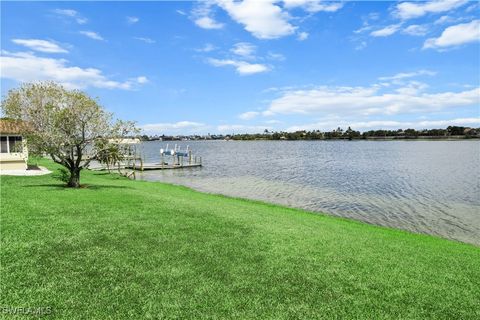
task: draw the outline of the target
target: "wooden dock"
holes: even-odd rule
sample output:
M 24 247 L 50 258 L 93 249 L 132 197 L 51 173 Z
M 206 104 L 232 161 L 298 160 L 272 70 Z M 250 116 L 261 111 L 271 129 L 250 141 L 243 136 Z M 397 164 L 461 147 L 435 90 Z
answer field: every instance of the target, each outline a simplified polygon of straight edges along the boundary
M 199 163 L 195 163 L 173 164 L 175 165 L 170 164 L 152 163 L 143 163 L 142 167 L 138 165 L 132 166 L 132 165 L 124 167 L 127 169 L 131 169 L 140 171 L 153 170 L 160 170 L 177 169 L 181 169 L 199 167 L 203 166 Z
M 158 170 L 181 169 L 202 167 L 202 157 L 193 156 L 192 151 L 187 147 L 186 151 L 181 151 L 176 144 L 174 149 L 169 150 L 167 145 L 167 150 L 160 149 L 160 160 L 158 163 L 150 162 L 145 162 L 144 157 L 140 155 L 134 150 L 123 158 L 122 160 L 110 165 L 110 170 L 116 170 L 121 174 L 120 170 L 131 170 L 124 173 L 126 175 L 135 177 L 135 171 Z M 97 171 L 104 170 L 108 170 L 107 165 L 94 160 L 90 165 L 89 169 Z

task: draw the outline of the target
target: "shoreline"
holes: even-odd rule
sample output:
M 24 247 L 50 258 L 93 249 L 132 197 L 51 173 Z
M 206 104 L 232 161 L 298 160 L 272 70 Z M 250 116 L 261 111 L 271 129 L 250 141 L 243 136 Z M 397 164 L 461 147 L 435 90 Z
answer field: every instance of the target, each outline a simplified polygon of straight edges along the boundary
M 480 137 L 450 137 L 452 138 L 444 137 L 428 137 L 407 137 L 403 138 L 397 137 L 379 137 L 357 138 L 352 139 L 344 138 L 318 139 L 201 139 L 179 140 L 159 140 L 155 139 L 151 140 L 141 140 L 141 142 L 181 142 L 200 141 L 198 142 L 207 141 L 480 141 Z
M 179 183 L 156 180 L 140 179 L 135 180 L 150 183 L 158 183 L 176 187 L 185 188 L 192 191 L 207 195 L 223 197 L 229 199 L 250 202 L 287 209 L 298 210 L 305 213 L 316 215 L 324 216 L 332 218 L 345 220 L 353 222 L 386 229 L 404 232 L 410 234 L 428 236 L 439 239 L 456 242 L 480 248 L 480 242 L 476 243 L 476 242 L 464 240 L 443 236 L 439 234 L 434 234 L 426 232 L 410 230 L 403 228 L 376 223 L 344 216 L 330 212 L 311 209 L 305 209 L 297 206 L 273 202 L 273 201 L 264 200 L 226 194 L 213 191 L 204 190 L 183 184 Z

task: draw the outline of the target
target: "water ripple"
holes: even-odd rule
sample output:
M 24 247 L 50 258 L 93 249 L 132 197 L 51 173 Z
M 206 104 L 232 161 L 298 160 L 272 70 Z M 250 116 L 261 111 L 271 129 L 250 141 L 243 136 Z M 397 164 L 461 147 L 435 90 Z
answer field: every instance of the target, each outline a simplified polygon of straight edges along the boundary
M 190 147 L 203 157 L 204 167 L 200 169 L 145 172 L 140 175 L 143 179 L 156 180 L 185 185 L 202 191 L 266 201 L 355 219 L 374 224 L 399 228 L 411 231 L 431 234 L 480 245 L 480 168 L 479 163 L 480 141 L 356 141 L 352 142 L 336 141 L 290 142 L 257 141 L 253 142 L 189 141 Z M 158 150 L 166 145 L 160 142 L 147 142 L 142 145 L 148 162 L 159 162 Z

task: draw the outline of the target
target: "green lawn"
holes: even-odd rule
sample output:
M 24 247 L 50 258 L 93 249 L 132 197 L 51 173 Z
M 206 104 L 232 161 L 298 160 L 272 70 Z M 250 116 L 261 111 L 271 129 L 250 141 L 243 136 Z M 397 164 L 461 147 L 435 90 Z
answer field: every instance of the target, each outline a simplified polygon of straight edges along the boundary
M 143 319 L 147 318 L 210 319 L 309 319 L 318 318 L 333 319 L 480 319 L 480 248 L 474 246 L 423 235 L 419 235 L 273 205 L 200 193 L 187 188 L 151 182 L 133 181 L 104 173 L 83 171 L 81 181 L 89 187 L 77 190 L 66 189 L 50 175 L 38 177 L 1 177 L 1 307 L 51 307 L 53 311 L 47 318 L 79 319 Z M 5 312 L 0 317 L 14 318 Z M 57 168 L 49 162 L 43 162 L 51 168 Z

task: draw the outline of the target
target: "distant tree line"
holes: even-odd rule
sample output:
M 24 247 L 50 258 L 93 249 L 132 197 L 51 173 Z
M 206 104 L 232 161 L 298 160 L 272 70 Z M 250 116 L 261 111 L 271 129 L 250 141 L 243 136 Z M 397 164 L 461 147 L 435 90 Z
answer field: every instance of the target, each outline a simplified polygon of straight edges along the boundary
M 345 140 L 370 139 L 406 139 L 429 138 L 435 139 L 450 138 L 480 138 L 480 128 L 474 128 L 459 126 L 450 126 L 445 129 L 425 129 L 421 130 L 409 129 L 385 130 L 371 130 L 363 132 L 357 131 L 349 127 L 345 130 L 339 127 L 337 129 L 330 131 L 310 130 L 312 131 L 303 130 L 292 132 L 278 131 L 269 131 L 267 128 L 263 133 L 247 134 L 234 134 L 180 135 L 175 136 L 167 135 L 156 135 L 152 136 L 144 135 L 140 138 L 145 141 L 153 141 L 157 140 L 164 141 L 197 140 L 322 140 L 341 139 Z
M 463 138 L 480 138 L 480 128 L 473 128 L 457 126 L 450 126 L 445 129 L 431 129 L 417 130 L 413 129 L 383 130 L 370 130 L 362 133 L 349 127 L 345 130 L 339 127 L 335 130 L 323 132 L 319 130 L 313 130 L 311 131 L 303 130 L 292 132 L 270 132 L 266 129 L 263 133 L 253 134 L 236 134 L 229 137 L 234 140 L 319 140 L 342 139 L 348 140 L 359 139 L 382 139 L 380 138 L 399 139 L 432 138 L 465 137 Z
M 340 139 L 347 140 L 370 139 L 405 139 L 430 138 L 434 139 L 451 138 L 480 138 L 480 128 L 474 128 L 459 126 L 450 126 L 445 129 L 425 129 L 421 130 L 409 129 L 385 130 L 371 130 L 363 132 L 357 131 L 349 127 L 345 130 L 339 127 L 337 129 L 330 131 L 310 130 L 312 131 L 303 130 L 292 132 L 278 131 L 270 131 L 266 128 L 263 133 L 247 134 L 225 134 L 189 135 L 156 135 L 150 136 L 142 134 L 141 139 L 145 141 L 156 141 L 154 140 L 167 141 L 196 140 L 325 140 Z

